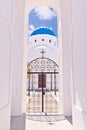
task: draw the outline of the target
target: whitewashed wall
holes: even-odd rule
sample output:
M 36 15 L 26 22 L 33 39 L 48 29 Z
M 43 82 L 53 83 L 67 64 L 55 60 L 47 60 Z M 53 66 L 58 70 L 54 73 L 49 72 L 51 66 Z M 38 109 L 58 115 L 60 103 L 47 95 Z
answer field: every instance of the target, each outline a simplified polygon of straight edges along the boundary
M 62 24 L 61 22 L 62 30 L 62 66 L 63 82 L 63 94 L 64 110 L 64 114 L 67 116 L 71 116 L 72 114 L 72 99 L 71 86 L 71 82 L 72 84 L 71 79 L 72 81 L 71 76 L 71 72 L 72 64 L 71 66 L 72 61 L 71 54 L 71 49 L 70 34 L 70 28 L 71 30 L 70 21 L 70 0 L 60 0 L 61 6 L 61 18 Z
M 24 82 L 23 77 L 23 63 L 24 65 L 23 61 L 26 60 L 22 58 L 24 58 L 24 48 L 25 50 L 24 43 L 24 1 L 22 0 L 14 0 L 14 4 L 13 17 L 13 38 L 12 53 L 12 95 L 11 99 L 12 97 L 11 106 L 12 106 L 11 109 L 11 114 L 12 116 L 21 115 L 23 111 L 22 112 L 23 103 L 23 99 L 25 94 L 23 92 L 23 80 Z
M 29 37 L 29 41 L 30 47 L 32 47 L 40 44 L 44 44 L 49 46 L 50 45 L 58 47 L 56 46 L 58 46 L 57 39 L 55 36 L 45 34 L 43 35 L 39 34 L 41 35 L 37 35 L 31 36 Z M 44 41 L 41 40 L 44 39 Z M 51 42 L 48 41 L 51 40 Z M 36 43 L 35 41 L 36 39 Z
M 71 38 L 72 46 L 72 63 L 73 67 L 72 71 L 73 75 L 73 122 L 74 130 L 87 130 L 87 1 L 85 0 L 72 0 L 72 4 L 71 2 L 72 8 L 71 12 L 72 28 Z
M 12 38 L 12 11 L 13 13 L 12 4 L 13 6 L 12 0 L 7 0 L 9 1 L 4 0 L 2 1 L 0 1 L 0 130 L 10 130 L 10 114 L 11 102 L 10 104 L 11 96 L 11 81 L 10 83 L 11 79 L 11 54 Z

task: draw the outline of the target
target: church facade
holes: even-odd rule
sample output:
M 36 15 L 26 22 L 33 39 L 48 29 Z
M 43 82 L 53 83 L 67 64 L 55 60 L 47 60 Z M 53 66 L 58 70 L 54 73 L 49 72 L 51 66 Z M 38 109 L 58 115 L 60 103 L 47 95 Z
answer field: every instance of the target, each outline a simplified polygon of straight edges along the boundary
M 60 71 L 58 70 L 57 65 L 59 68 L 59 58 L 58 53 L 59 55 L 58 50 L 59 52 L 58 47 L 58 45 L 56 36 L 54 34 L 50 29 L 44 28 L 40 27 L 42 28 L 37 29 L 33 32 L 32 33 L 30 37 L 29 38 L 28 54 L 28 66 L 30 69 L 32 73 L 33 71 L 37 73 L 42 72 L 46 73 L 49 72 L 54 72 L 54 68 L 55 65 L 55 69 L 57 68 L 57 70 L 55 70 L 56 71 Z M 50 89 L 51 80 L 51 76 L 50 76 L 51 74 L 46 75 L 45 88 L 48 89 Z M 34 75 L 35 80 L 36 80 L 34 85 L 35 89 L 38 89 L 39 85 L 38 87 L 38 78 L 40 77 Z M 51 89 L 54 89 L 54 84 L 53 86 L 54 79 L 52 79 L 52 84 L 53 88 Z M 36 61 L 37 61 L 37 63 L 31 63 L 35 61 Z M 41 51 L 43 50 L 44 52 Z M 41 63 L 44 62 L 46 63 Z M 32 64 L 32 66 L 30 65 Z

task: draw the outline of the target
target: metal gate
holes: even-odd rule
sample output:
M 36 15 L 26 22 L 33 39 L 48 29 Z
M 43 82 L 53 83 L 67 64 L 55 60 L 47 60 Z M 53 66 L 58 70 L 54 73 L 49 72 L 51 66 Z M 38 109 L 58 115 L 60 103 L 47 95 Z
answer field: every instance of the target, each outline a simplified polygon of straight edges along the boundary
M 29 63 L 28 63 L 27 67 L 28 69 L 27 73 L 28 77 L 28 90 L 27 88 L 28 93 L 28 97 L 27 112 L 32 113 L 39 113 L 43 112 L 50 113 L 58 113 L 60 109 L 59 107 L 58 96 L 59 91 L 58 90 L 58 80 L 55 79 L 58 79 L 59 68 L 57 64 L 52 60 L 48 58 L 46 58 L 43 56 L 44 50 L 42 50 L 42 57 L 40 57 L 36 59 L 35 59 Z

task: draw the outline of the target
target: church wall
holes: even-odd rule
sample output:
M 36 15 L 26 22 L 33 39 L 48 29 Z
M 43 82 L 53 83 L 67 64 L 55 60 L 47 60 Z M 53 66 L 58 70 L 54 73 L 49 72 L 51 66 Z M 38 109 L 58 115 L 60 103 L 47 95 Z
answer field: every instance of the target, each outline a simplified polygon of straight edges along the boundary
M 55 46 L 52 46 L 50 45 L 49 46 L 45 44 L 43 45 L 42 43 L 41 45 L 40 44 L 39 45 L 36 45 L 32 47 L 31 46 L 28 46 L 28 62 L 31 62 L 33 59 L 36 59 L 37 57 L 41 57 L 41 53 L 40 53 L 41 52 L 41 48 L 44 48 L 44 51 L 45 51 L 44 57 L 47 57 L 54 61 L 59 65 L 59 48 L 55 47 Z M 52 51 L 53 53 L 51 53 Z M 39 45 L 40 45 L 40 46 Z
M 12 16 L 13 8 L 12 10 L 13 5 L 12 0 L 7 0 L 9 1 L 4 0 L 2 1 L 0 1 L 0 130 L 10 130 L 10 118 L 11 102 L 11 56 L 12 40 L 12 21 L 13 23 L 12 18 L 13 18 Z
M 50 46 L 48 45 L 53 46 L 57 47 L 58 45 L 56 37 L 49 35 L 37 35 L 35 36 L 30 36 L 29 39 L 29 46 L 33 46 L 42 44 Z M 44 41 L 41 40 L 44 39 Z M 51 40 L 51 42 L 48 41 Z M 36 43 L 35 41 L 36 39 Z

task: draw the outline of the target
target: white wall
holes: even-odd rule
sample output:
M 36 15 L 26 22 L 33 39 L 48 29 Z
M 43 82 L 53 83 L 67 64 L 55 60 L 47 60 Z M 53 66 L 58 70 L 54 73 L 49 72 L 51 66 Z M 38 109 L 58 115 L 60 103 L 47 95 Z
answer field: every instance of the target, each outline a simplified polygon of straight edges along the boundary
M 11 81 L 10 83 L 11 79 L 11 52 L 12 36 L 12 11 L 13 13 L 12 6 L 12 0 L 7 0 L 9 1 L 4 0 L 2 1 L 0 1 L 0 130 L 10 130 L 10 110 L 11 102 L 10 104 L 11 94 Z
M 62 30 L 62 66 L 63 74 L 62 72 L 63 76 L 63 94 L 64 110 L 64 114 L 67 116 L 71 116 L 72 114 L 72 98 L 71 94 L 72 96 L 71 91 L 71 66 L 72 68 L 71 62 L 72 64 L 71 60 L 72 62 L 71 55 L 71 50 L 70 35 L 70 0 L 60 0 L 61 6 L 61 18 L 62 24 L 61 22 Z
M 43 35 L 39 34 L 41 35 L 36 35 L 29 37 L 29 42 L 30 46 L 33 46 L 41 44 L 47 44 L 49 47 L 50 43 L 51 45 L 57 47 L 58 46 L 57 39 L 55 36 L 44 34 L 46 35 Z M 48 41 L 51 40 L 51 43 Z M 41 40 L 44 39 L 44 41 Z M 34 41 L 37 40 L 36 42 Z
M 22 87 L 23 83 L 23 64 L 24 52 L 23 54 L 24 50 L 24 0 L 14 0 L 13 16 L 13 38 L 12 53 L 12 100 L 11 104 L 12 102 L 11 114 L 12 116 L 21 115 L 22 113 L 22 105 L 23 101 L 22 103 L 23 91 L 23 85 Z
M 85 0 L 72 0 L 72 8 L 71 12 L 72 16 L 71 18 L 72 22 L 72 35 L 71 33 L 72 39 L 72 59 L 73 59 L 72 63 L 73 67 L 72 71 L 73 75 L 73 120 L 74 130 L 87 130 L 87 1 Z

